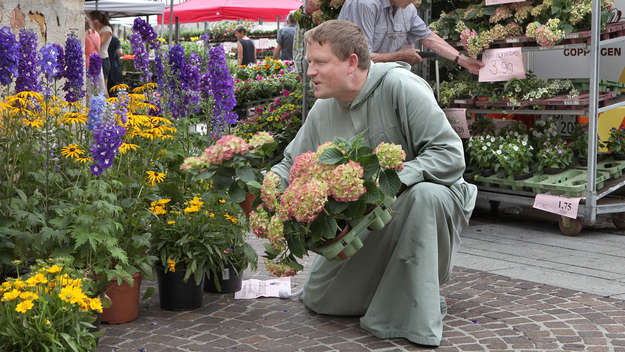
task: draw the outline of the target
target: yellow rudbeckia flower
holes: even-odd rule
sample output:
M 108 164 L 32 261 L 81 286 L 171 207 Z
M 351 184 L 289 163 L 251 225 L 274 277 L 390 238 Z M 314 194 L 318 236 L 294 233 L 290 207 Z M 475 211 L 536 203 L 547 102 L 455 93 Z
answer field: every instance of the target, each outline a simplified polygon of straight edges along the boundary
M 146 171 L 146 175 L 147 173 L 146 182 L 152 187 L 153 187 L 158 183 L 159 183 L 163 182 L 166 176 L 166 173 L 157 172 L 150 170 Z

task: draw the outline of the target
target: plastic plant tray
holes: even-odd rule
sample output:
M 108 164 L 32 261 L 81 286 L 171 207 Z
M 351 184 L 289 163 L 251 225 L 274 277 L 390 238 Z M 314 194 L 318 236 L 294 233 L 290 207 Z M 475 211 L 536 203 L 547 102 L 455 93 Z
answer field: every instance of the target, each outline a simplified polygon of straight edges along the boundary
M 597 170 L 609 172 L 611 178 L 617 178 L 622 176 L 625 169 L 625 161 L 615 160 L 604 160 L 606 161 L 601 161 L 597 163 Z
M 563 195 L 571 197 L 577 197 L 582 196 L 586 193 L 587 175 L 587 170 L 583 169 L 570 169 L 558 174 L 551 175 L 545 174 L 535 176 L 521 182 L 528 187 L 535 193 L 544 193 L 548 192 L 555 195 Z M 597 175 L 596 182 L 597 188 L 602 188 L 610 176 L 609 172 L 602 170 L 597 170 Z
M 354 255 L 363 245 L 359 235 L 368 228 L 375 230 L 381 230 L 391 220 L 392 216 L 390 211 L 390 207 L 394 202 L 396 198 L 390 198 L 386 197 L 383 204 L 373 209 L 370 213 L 353 223 L 351 229 L 347 234 L 335 241 L 324 246 L 312 250 L 330 260 L 339 258 L 345 259 Z

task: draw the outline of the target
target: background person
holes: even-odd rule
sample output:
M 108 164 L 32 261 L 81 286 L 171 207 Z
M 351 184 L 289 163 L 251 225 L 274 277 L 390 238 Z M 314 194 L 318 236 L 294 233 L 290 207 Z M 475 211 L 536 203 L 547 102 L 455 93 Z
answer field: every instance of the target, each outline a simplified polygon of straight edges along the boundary
M 287 17 L 287 25 L 279 29 L 277 36 L 277 46 L 274 48 L 273 59 L 289 60 L 293 60 L 293 42 L 296 29 L 296 22 L 294 17 L 292 13 L 289 13 Z
M 109 57 L 108 50 L 112 37 L 112 29 L 109 22 L 107 15 L 102 12 L 98 11 L 94 11 L 89 14 L 92 24 L 93 28 L 97 31 L 100 37 L 100 46 L 99 53 L 102 58 L 102 67 L 105 85 L 106 88 L 107 84 L 111 67 Z
M 483 64 L 477 60 L 462 54 L 429 29 L 419 16 L 412 0 L 346 0 L 341 9 L 338 19 L 349 21 L 359 26 L 363 31 L 368 43 L 373 62 L 385 62 L 402 61 L 412 64 L 420 63 L 422 59 L 417 50 L 411 47 L 419 41 L 426 47 L 435 52 L 440 56 L 453 61 L 473 73 L 478 74 Z
M 112 87 L 121 83 L 122 83 L 122 71 L 120 59 L 123 54 L 120 41 L 117 37 L 113 35 L 108 49 L 108 53 L 111 66 L 107 83 L 107 89 L 109 92 Z M 115 93 L 111 93 L 109 94 L 116 95 Z
M 247 65 L 256 62 L 256 52 L 254 44 L 252 40 L 246 36 L 246 28 L 240 25 L 235 28 L 235 35 L 237 39 L 237 59 L 239 65 Z
M 403 189 L 393 206 L 393 218 L 385 228 L 379 231 L 365 231 L 360 235 L 364 245 L 354 256 L 345 260 L 328 260 L 321 256 L 315 260 L 304 288 L 303 301 L 306 307 L 322 315 L 361 316 L 360 326 L 380 338 L 405 338 L 417 344 L 438 346 L 441 341 L 446 304 L 439 290 L 440 284 L 448 281 L 452 267 L 452 257 L 460 243 L 460 233 L 467 224 L 475 204 L 477 188 L 461 179 L 465 166 L 462 141 L 452 128 L 425 81 L 409 71 L 409 66 L 401 62 L 371 64 L 366 38 L 358 26 L 346 21 L 330 20 L 306 32 L 308 75 L 314 84 L 314 94 L 318 98 L 301 128 L 285 150 L 283 160 L 271 169 L 286 183 L 293 162 L 298 155 L 310 151 L 338 136 L 347 138 L 364 133 L 363 142 L 374 149 L 381 142 L 400 144 L 406 154 L 406 161 L 399 175 Z

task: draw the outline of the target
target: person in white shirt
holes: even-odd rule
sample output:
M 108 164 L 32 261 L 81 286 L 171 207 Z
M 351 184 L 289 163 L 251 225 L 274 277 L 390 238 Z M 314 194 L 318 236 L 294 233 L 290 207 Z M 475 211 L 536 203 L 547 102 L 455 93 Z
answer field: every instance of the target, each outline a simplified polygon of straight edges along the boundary
M 112 35 L 112 29 L 110 25 L 109 20 L 106 14 L 102 12 L 98 11 L 94 11 L 89 14 L 90 19 L 92 24 L 94 28 L 99 34 L 101 43 L 99 53 L 102 59 L 102 68 L 105 82 L 104 85 L 106 88 L 110 73 L 111 65 L 108 53 L 108 48 L 111 41 Z

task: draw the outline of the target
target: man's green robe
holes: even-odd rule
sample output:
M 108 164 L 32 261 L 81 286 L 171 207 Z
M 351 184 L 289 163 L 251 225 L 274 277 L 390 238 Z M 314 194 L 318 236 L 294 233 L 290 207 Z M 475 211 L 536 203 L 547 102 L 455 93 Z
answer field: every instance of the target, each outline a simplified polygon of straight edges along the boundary
M 462 142 L 448 122 L 426 82 L 409 71 L 407 66 L 399 63 L 382 63 L 371 65 L 365 85 L 351 104 L 343 104 L 334 99 L 318 99 L 312 108 L 303 126 L 285 150 L 283 161 L 271 169 L 284 180 L 288 180 L 289 171 L 295 157 L 339 136 L 347 138 L 366 130 L 365 139 L 373 149 L 381 142 L 400 143 L 407 155 L 404 168 L 399 174 L 401 181 L 410 188 L 403 192 L 394 204 L 392 221 L 381 231 L 364 232 L 361 237 L 365 246 L 350 259 L 330 261 L 321 256 L 316 260 L 305 286 L 303 301 L 308 308 L 320 314 L 361 316 L 361 327 L 382 338 L 402 337 L 419 344 L 439 346 L 442 334 L 442 320 L 445 313 L 444 300 L 439 294 L 439 285 L 447 281 L 452 268 L 451 259 L 460 242 L 459 234 L 467 224 L 475 204 L 477 189 L 462 179 L 465 164 Z

